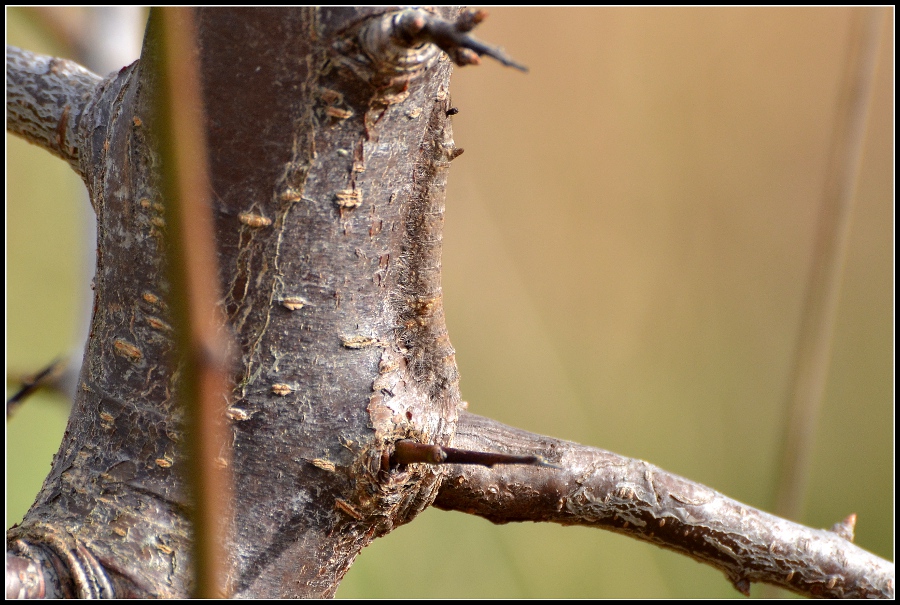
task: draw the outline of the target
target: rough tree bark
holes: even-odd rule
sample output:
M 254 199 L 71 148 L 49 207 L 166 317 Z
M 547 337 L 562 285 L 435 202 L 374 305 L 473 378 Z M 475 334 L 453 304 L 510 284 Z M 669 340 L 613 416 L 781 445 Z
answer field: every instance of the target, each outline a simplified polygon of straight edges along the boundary
M 852 523 L 832 531 L 812 530 L 762 513 L 641 461 L 521 431 L 465 412 L 441 304 L 440 253 L 444 190 L 450 161 L 458 155 L 450 128 L 449 57 L 430 42 L 438 42 L 458 63 L 476 60 L 440 28 L 457 19 L 458 30 L 474 24 L 473 14 L 443 8 L 434 18 L 421 11 L 325 9 L 197 10 L 197 39 L 205 108 L 222 308 L 239 347 L 234 389 L 220 413 L 233 434 L 234 522 L 227 538 L 230 593 L 236 596 L 331 596 L 361 548 L 431 506 L 477 514 L 496 522 L 531 520 L 605 527 L 677 550 L 721 569 L 742 593 L 754 582 L 769 582 L 804 594 L 826 596 L 893 596 L 893 565 L 851 545 Z M 100 227 L 94 318 L 78 394 L 64 439 L 43 489 L 23 522 L 8 532 L 8 566 L 21 580 L 14 593 L 96 596 L 184 596 L 194 590 L 183 411 L 177 396 L 181 363 L 174 344 L 165 240 L 167 201 L 161 194 L 154 103 L 159 92 L 158 30 L 152 18 L 141 61 L 103 80 L 71 63 L 7 49 L 10 130 L 64 158 L 87 182 Z M 399 441 L 529 456 L 550 465 L 442 466 L 425 463 L 441 451 L 423 450 L 420 458 L 397 455 Z

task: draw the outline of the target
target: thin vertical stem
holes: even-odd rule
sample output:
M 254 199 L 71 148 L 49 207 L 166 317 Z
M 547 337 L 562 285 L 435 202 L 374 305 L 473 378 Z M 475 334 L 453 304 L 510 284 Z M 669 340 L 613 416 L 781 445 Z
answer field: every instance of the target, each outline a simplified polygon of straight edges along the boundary
M 194 506 L 194 560 L 196 579 L 194 596 L 204 598 L 227 596 L 228 558 L 223 541 L 231 524 L 231 492 L 229 431 L 223 419 L 230 387 L 228 355 L 231 345 L 223 334 L 224 318 L 218 308 L 219 290 L 214 228 L 211 213 L 205 118 L 196 48 L 196 35 L 193 9 L 163 8 L 155 15 L 162 27 L 162 76 L 159 129 L 170 252 L 172 287 L 171 299 L 181 355 L 181 397 L 188 412 L 188 446 L 190 450 L 190 474 Z
M 867 118 L 870 102 L 883 9 L 864 8 L 852 11 L 847 55 L 841 80 L 820 211 L 796 352 L 792 369 L 779 478 L 776 490 L 775 513 L 795 520 L 800 515 L 807 490 L 811 452 L 827 379 L 843 269 L 847 251 L 854 199 L 861 162 Z

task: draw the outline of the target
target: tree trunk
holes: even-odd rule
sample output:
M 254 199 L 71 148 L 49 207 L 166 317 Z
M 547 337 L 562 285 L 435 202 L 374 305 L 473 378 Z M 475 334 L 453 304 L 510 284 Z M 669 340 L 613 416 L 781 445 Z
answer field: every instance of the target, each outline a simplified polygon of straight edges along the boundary
M 252 597 L 330 596 L 362 547 L 410 520 L 439 497 L 439 506 L 479 514 L 499 522 L 530 519 L 603 526 L 675 548 L 721 568 L 742 592 L 754 581 L 772 581 L 811 595 L 892 594 L 893 569 L 859 552 L 842 535 L 789 525 L 762 536 L 776 521 L 760 515 L 759 527 L 739 527 L 757 512 L 646 464 L 520 432 L 463 412 L 455 360 L 444 322 L 440 276 L 444 193 L 449 162 L 458 155 L 450 128 L 449 59 L 434 46 L 440 36 L 403 46 L 403 15 L 421 18 L 421 11 L 314 9 L 197 10 L 197 31 L 222 310 L 238 347 L 233 389 L 220 415 L 229 425 L 234 492 L 233 523 L 227 534 L 229 594 Z M 193 590 L 185 415 L 179 396 L 186 353 L 175 345 L 170 252 L 166 235 L 172 211 L 160 188 L 160 113 L 159 24 L 152 18 L 141 60 L 100 83 L 66 64 L 44 63 L 47 72 L 77 73 L 75 93 L 57 104 L 52 128 L 41 126 L 46 115 L 24 120 L 23 134 L 67 160 L 88 183 L 100 233 L 93 323 L 77 396 L 65 437 L 40 496 L 22 523 L 7 537 L 22 560 L 62 562 L 61 592 L 95 596 L 184 596 Z M 444 467 L 397 455 L 400 441 L 530 455 L 544 467 Z M 830 566 L 836 549 L 849 561 L 840 575 Z M 823 547 L 806 555 L 792 551 L 803 540 Z M 469 56 L 445 41 L 442 47 L 461 63 Z M 443 8 L 439 15 L 452 22 L 459 12 Z M 701 513 L 724 509 L 732 511 L 711 519 Z M 793 573 L 797 557 L 804 562 L 804 573 Z

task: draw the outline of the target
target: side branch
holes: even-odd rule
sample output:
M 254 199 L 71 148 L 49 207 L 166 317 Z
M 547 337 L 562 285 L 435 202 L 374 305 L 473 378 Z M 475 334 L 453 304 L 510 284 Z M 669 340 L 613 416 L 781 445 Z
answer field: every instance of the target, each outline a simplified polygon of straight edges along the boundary
M 102 78 L 72 61 L 34 53 L 11 46 L 6 46 L 7 130 L 32 143 L 40 146 L 68 162 L 77 173 L 81 176 L 76 131 L 82 114 Z
M 738 590 L 748 595 L 751 582 L 767 582 L 805 595 L 823 597 L 894 597 L 894 565 L 852 544 L 841 532 L 811 529 L 734 501 L 711 489 L 641 461 L 593 448 L 530 433 L 480 416 L 462 413 L 453 445 L 460 448 L 537 455 L 562 469 L 530 466 L 501 466 L 491 467 L 451 465 L 434 505 L 439 508 L 476 514 L 498 524 L 516 521 L 550 521 L 570 525 L 593 526 L 619 532 L 683 553 L 722 570 Z

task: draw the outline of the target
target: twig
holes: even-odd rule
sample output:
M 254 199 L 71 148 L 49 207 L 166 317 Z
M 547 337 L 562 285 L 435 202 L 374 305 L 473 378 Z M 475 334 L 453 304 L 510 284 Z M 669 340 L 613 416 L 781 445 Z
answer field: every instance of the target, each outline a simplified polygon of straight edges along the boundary
M 41 387 L 50 385 L 60 374 L 65 368 L 67 359 L 63 358 L 57 358 L 41 371 L 29 379 L 23 381 L 21 388 L 7 400 L 6 409 L 6 416 L 8 420 L 18 409 L 27 397 L 32 394 Z
M 822 404 L 831 354 L 843 268 L 846 259 L 854 200 L 862 157 L 866 120 L 871 99 L 881 21 L 884 8 L 864 8 L 855 10 L 850 28 L 850 42 L 839 90 L 840 97 L 834 124 L 819 217 L 796 352 L 793 364 L 786 417 L 775 510 L 780 516 L 797 517 L 801 510 L 808 483 L 809 466 L 817 421 Z

